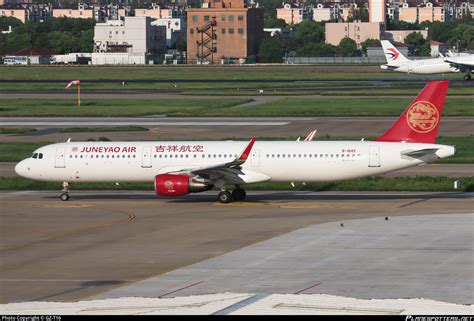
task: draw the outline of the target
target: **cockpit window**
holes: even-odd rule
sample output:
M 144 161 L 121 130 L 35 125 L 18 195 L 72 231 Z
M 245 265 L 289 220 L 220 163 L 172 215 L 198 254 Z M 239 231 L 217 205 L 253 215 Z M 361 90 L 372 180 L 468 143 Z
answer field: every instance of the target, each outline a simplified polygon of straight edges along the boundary
M 33 153 L 31 157 L 31 158 L 38 159 L 43 159 L 43 153 Z

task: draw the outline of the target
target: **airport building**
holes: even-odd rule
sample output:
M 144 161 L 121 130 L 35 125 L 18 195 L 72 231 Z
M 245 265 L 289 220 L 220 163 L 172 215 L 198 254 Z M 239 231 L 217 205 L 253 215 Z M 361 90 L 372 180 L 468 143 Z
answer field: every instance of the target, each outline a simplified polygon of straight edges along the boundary
M 357 3 L 348 4 L 338 3 L 332 4 L 328 4 L 318 3 L 313 9 L 313 20 L 317 22 L 342 22 L 348 20 L 352 10 L 357 8 Z
M 155 59 L 166 50 L 166 28 L 162 26 L 152 26 L 150 17 L 125 17 L 125 20 L 110 20 L 104 23 L 97 23 L 94 30 L 94 52 L 92 56 L 92 64 L 144 64 Z
M 303 3 L 287 3 L 283 5 L 283 8 L 277 8 L 277 18 L 284 20 L 288 24 L 298 24 L 306 20 L 313 20 L 313 8 L 307 6 Z
M 202 8 L 187 8 L 187 59 L 188 63 L 219 63 L 237 60 L 241 61 L 245 60 L 248 56 L 257 54 L 261 40 L 264 36 L 263 25 L 263 10 L 249 5 L 243 0 L 205 0 L 202 4 Z
M 185 39 L 186 35 L 186 30 L 184 27 L 185 23 L 184 18 L 160 18 L 150 23 L 154 26 L 161 26 L 166 28 L 166 45 L 169 49 L 175 47 L 176 43 L 183 39 Z
M 385 32 L 385 24 L 377 22 L 348 22 L 346 23 L 326 23 L 325 28 L 325 33 L 326 43 L 337 46 L 343 38 L 347 37 L 353 39 L 358 45 L 368 39 L 382 39 Z

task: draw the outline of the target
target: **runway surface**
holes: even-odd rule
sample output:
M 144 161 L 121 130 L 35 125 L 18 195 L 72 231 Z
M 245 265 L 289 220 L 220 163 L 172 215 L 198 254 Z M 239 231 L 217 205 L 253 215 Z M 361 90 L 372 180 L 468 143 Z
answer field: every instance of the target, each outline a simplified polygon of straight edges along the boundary
M 341 222 L 356 234 L 358 230 L 351 227 L 351 220 L 377 217 L 385 223 L 384 216 L 390 217 L 388 223 L 397 222 L 397 216 L 426 215 L 446 214 L 446 224 L 450 224 L 448 235 L 464 235 L 469 223 L 454 224 L 458 218 L 449 214 L 472 214 L 473 193 L 353 193 L 269 192 L 249 193 L 248 200 L 225 205 L 215 202 L 215 193 L 198 194 L 175 199 L 158 198 L 151 192 L 73 192 L 70 202 L 58 201 L 58 192 L 0 192 L 1 211 L 0 252 L 0 303 L 28 301 L 71 301 L 96 297 L 108 291 L 198 263 L 316 224 L 334 222 L 339 226 Z M 415 237 L 419 225 L 422 239 L 427 243 L 413 243 L 428 246 L 430 241 L 442 240 L 443 235 L 437 230 L 428 234 L 423 217 L 417 217 L 406 237 Z M 445 273 L 437 277 L 455 280 L 457 271 L 473 270 L 468 261 L 456 261 L 455 268 L 447 264 L 443 267 Z M 473 244 L 462 238 L 461 242 L 445 244 L 450 256 L 463 253 Z M 354 263 L 358 269 L 370 260 L 372 269 L 376 268 L 375 258 L 360 257 Z M 410 288 L 424 287 L 426 279 L 409 278 Z M 393 268 L 408 272 L 398 260 L 391 260 Z M 376 239 L 386 246 L 388 239 L 381 231 Z M 317 241 L 317 234 L 309 233 L 306 242 Z M 259 255 L 241 265 L 258 264 Z M 293 264 L 302 268 L 307 264 L 294 259 Z M 358 224 L 361 232 L 372 225 Z M 383 275 L 383 268 L 375 278 L 395 276 Z M 296 291 L 303 288 L 301 283 L 295 284 Z M 290 264 L 287 257 L 281 267 Z M 464 230 L 456 229 L 460 224 Z M 319 281 L 315 274 L 313 281 Z
M 472 253 L 474 249 L 474 214 L 452 214 L 448 215 L 430 215 L 383 218 L 376 218 L 346 221 L 343 226 L 335 222 L 313 225 L 269 240 L 146 280 L 118 288 L 98 296 L 97 299 L 128 297 L 164 297 L 197 295 L 218 293 L 313 294 L 326 294 L 363 299 L 421 298 L 460 304 L 474 304 L 474 257 Z

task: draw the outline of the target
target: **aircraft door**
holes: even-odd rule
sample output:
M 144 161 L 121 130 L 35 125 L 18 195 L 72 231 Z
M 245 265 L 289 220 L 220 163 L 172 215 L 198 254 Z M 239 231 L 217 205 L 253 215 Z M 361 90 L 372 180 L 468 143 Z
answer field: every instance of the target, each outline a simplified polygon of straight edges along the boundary
M 56 151 L 55 162 L 55 168 L 65 168 L 65 155 L 66 147 L 60 147 L 62 146 L 58 147 L 57 147 Z
M 260 165 L 260 150 L 252 150 L 251 157 L 251 165 L 254 167 L 259 167 Z
M 144 168 L 148 168 L 152 167 L 151 158 L 152 160 L 151 150 L 151 146 L 144 146 L 142 150 L 142 167 Z
M 369 147 L 369 167 L 380 167 L 380 153 L 379 146 L 373 145 Z

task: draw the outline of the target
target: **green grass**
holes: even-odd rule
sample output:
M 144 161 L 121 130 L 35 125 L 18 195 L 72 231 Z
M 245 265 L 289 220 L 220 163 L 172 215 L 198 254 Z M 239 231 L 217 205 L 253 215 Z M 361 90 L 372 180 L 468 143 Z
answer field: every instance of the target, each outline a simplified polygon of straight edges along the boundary
M 468 136 L 438 137 L 435 143 L 447 145 L 455 145 L 457 149 L 457 155 L 437 161 L 437 163 L 464 164 L 474 164 L 474 135 Z M 34 150 L 40 147 L 52 143 L 50 142 L 37 142 L 33 143 L 25 142 L 0 142 L 0 162 L 17 162 L 31 155 Z M 320 135 L 316 135 L 315 140 L 327 141 L 328 140 L 352 140 L 357 141 L 361 139 L 361 137 L 338 136 Z M 257 137 L 257 141 L 274 140 L 288 140 L 292 141 L 296 140 L 297 136 L 293 137 Z M 221 140 L 244 140 L 238 138 L 230 137 Z M 106 141 L 111 140 L 106 137 L 100 137 L 99 140 Z M 366 140 L 371 140 L 376 137 L 365 137 Z M 300 136 L 305 138 L 305 134 Z
M 266 117 L 289 116 L 293 117 L 306 116 L 399 116 L 411 102 L 412 98 L 395 98 L 374 97 L 342 98 L 338 99 L 328 98 L 299 98 L 295 99 L 287 98 L 280 99 L 260 105 L 231 108 L 254 100 L 242 98 L 217 98 L 199 99 L 195 98 L 183 99 L 130 100 L 122 99 L 101 99 L 97 100 L 87 99 L 82 101 L 81 107 L 77 108 L 73 96 L 70 100 L 60 99 L 20 99 L 12 100 L 0 99 L 0 116 L 34 116 L 38 117 L 55 116 L 59 117 L 90 116 L 102 117 L 123 116 L 132 117 L 136 116 L 157 115 L 204 117 L 213 116 L 257 116 Z M 446 101 L 443 116 L 474 116 L 474 98 L 456 98 L 452 97 Z
M 138 126 L 117 126 L 115 127 L 78 127 L 64 128 L 60 130 L 61 133 L 65 133 L 86 132 L 120 132 L 141 131 L 148 131 L 149 129 L 144 127 Z
M 73 95 L 70 100 L 60 99 L 20 99 L 12 100 L 0 99 L 0 116 L 16 116 L 55 117 L 94 116 L 98 117 L 125 116 L 131 116 L 162 115 L 164 114 L 178 116 L 204 116 L 208 110 L 218 110 L 253 101 L 252 99 L 239 98 L 229 99 L 173 99 L 141 100 L 111 99 L 95 100 L 86 99 L 82 100 L 80 108 L 76 107 Z
M 38 130 L 34 128 L 21 127 L 19 128 L 3 127 L 1 128 L 0 129 L 0 134 L 19 134 L 31 132 L 36 131 Z
M 408 106 L 413 99 L 407 98 L 363 97 L 365 98 L 343 98 L 339 99 L 327 98 L 299 99 L 285 98 L 259 105 L 251 106 L 243 108 L 226 108 L 226 116 L 278 116 L 301 117 L 306 116 L 310 117 L 317 116 L 399 116 Z M 446 101 L 443 115 L 448 116 L 474 116 L 474 98 L 451 98 Z M 206 116 L 216 116 L 221 115 L 222 110 L 216 110 L 207 112 Z
M 33 142 L 35 143 L 29 142 L 0 142 L 0 162 L 17 162 L 31 155 L 33 151 L 40 147 L 52 143 L 50 142 Z
M 371 86 L 371 83 L 362 81 L 354 83 L 348 82 L 316 82 L 312 81 L 308 82 L 262 82 L 258 81 L 248 82 L 231 82 L 227 81 L 213 82 L 191 82 L 163 83 L 150 81 L 148 82 L 129 82 L 124 85 L 119 82 L 108 82 L 104 83 L 92 82 L 81 82 L 81 93 L 92 93 L 99 90 L 105 90 L 109 91 L 120 90 L 133 90 L 138 92 L 141 90 L 148 91 L 152 90 L 172 92 L 178 92 L 192 90 L 215 92 L 217 90 L 228 90 L 232 92 L 237 92 L 240 90 L 251 90 L 255 93 L 257 89 L 274 88 L 278 88 L 283 89 L 287 88 L 296 89 L 300 88 L 307 90 L 324 89 L 328 87 L 339 86 L 355 86 L 359 87 L 366 86 Z M 18 91 L 39 92 L 43 91 L 64 92 L 64 83 L 45 82 L 23 83 L 10 82 L 8 83 L 2 83 L 0 87 L 0 91 Z M 76 88 L 71 88 L 69 92 L 76 92 Z
M 448 192 L 455 191 L 454 186 L 454 179 L 446 177 L 397 177 L 393 178 L 381 177 L 369 177 L 348 181 L 329 183 L 309 183 L 305 186 L 298 183 L 294 189 L 289 183 L 265 183 L 245 185 L 246 190 L 293 190 L 316 191 L 404 191 L 437 192 Z M 35 181 L 17 177 L 0 177 L 0 190 L 60 190 L 61 183 Z M 81 183 L 73 184 L 72 190 L 140 190 L 149 191 L 153 190 L 153 181 L 140 183 L 123 183 L 118 186 L 112 183 Z M 471 192 L 474 191 L 474 176 L 460 178 L 461 185 L 461 189 L 457 191 Z
M 358 68 L 349 72 L 342 69 L 327 70 L 333 66 L 300 66 L 294 65 L 250 66 L 198 66 L 194 65 L 184 66 L 8 66 L 2 65 L 0 69 L 3 80 L 60 80 L 69 81 L 73 79 L 88 80 L 166 80 L 246 80 L 266 79 L 279 80 L 315 80 L 334 79 L 363 80 L 368 78 L 427 79 L 425 78 L 440 79 L 440 75 L 410 75 L 383 71 L 374 66 L 359 66 L 351 65 L 350 68 Z M 460 79 L 461 74 L 448 74 L 442 78 L 455 79 Z

